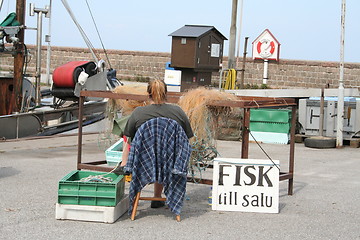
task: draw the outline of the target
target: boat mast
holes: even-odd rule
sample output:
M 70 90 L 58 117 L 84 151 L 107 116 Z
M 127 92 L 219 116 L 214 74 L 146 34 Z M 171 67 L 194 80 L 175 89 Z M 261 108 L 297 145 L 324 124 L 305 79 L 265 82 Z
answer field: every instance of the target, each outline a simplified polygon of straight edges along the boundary
M 19 112 L 21 107 L 22 95 L 23 70 L 24 62 L 24 28 L 20 28 L 19 32 L 18 32 L 17 36 L 19 40 L 17 44 L 15 44 L 14 67 L 13 86 L 10 103 L 9 108 L 6 114 L 10 114 L 13 112 Z M 16 5 L 16 14 L 17 20 L 20 24 L 20 26 L 25 26 L 25 10 L 26 0 L 17 0 Z

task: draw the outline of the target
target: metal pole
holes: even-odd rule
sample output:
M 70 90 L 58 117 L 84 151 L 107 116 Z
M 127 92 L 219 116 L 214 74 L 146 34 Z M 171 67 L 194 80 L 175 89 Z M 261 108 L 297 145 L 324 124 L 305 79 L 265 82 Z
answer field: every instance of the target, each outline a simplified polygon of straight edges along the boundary
M 32 16 L 36 13 L 38 14 L 37 23 L 37 49 L 36 60 L 35 89 L 36 89 L 35 96 L 35 100 L 36 106 L 39 106 L 41 101 L 40 91 L 41 75 L 41 58 L 42 38 L 41 40 L 42 34 L 42 15 L 48 13 L 48 6 L 45 7 L 45 9 L 39 8 L 35 8 L 35 4 L 30 4 L 30 16 Z
M 268 59 L 264 59 L 264 65 L 263 80 L 263 84 L 267 84 L 268 74 Z
M 240 47 L 241 38 L 242 24 L 243 7 L 243 0 L 241 0 L 240 3 L 240 7 L 239 22 L 238 39 L 237 49 L 236 60 L 236 69 L 238 66 L 239 57 Z
M 324 87 L 322 87 L 321 90 L 320 108 L 319 127 L 319 136 L 323 136 L 323 131 L 324 115 Z
M 41 72 L 41 49 L 42 43 L 41 39 L 42 33 L 42 11 L 40 11 L 36 13 L 38 13 L 37 26 L 37 47 L 36 66 L 36 80 L 35 85 L 36 91 L 35 98 L 36 106 L 39 106 L 40 104 L 40 92 Z
M 341 29 L 340 50 L 340 72 L 339 83 L 338 94 L 337 115 L 337 127 L 336 142 L 336 146 L 338 147 L 342 147 L 343 145 L 343 125 L 344 103 L 344 87 L 343 83 L 344 75 L 344 48 L 345 24 L 346 2 L 346 0 L 342 0 L 341 15 Z
M 80 92 L 79 103 L 78 121 L 78 147 L 77 164 L 77 169 L 80 170 L 79 164 L 81 164 L 82 159 L 82 136 L 83 130 L 82 132 L 83 122 L 83 111 L 85 97 L 80 95 L 82 94 Z
M 238 1 L 237 0 L 233 0 L 232 3 L 232 11 L 231 22 L 230 31 L 229 48 L 228 65 L 228 69 L 231 69 L 235 67 L 235 54 L 236 36 L 236 27 L 237 9 L 237 5 Z
M 240 87 L 240 89 L 243 89 L 244 87 L 244 79 L 245 69 L 245 65 L 247 52 L 247 48 L 248 38 L 250 37 L 245 37 L 244 50 L 243 56 L 243 60 L 241 72 Z
M 45 41 L 48 43 L 47 48 L 47 56 L 46 69 L 46 73 L 47 85 L 50 85 L 50 74 L 51 56 L 51 30 L 52 6 L 52 0 L 50 0 L 49 15 L 49 22 L 48 35 L 46 35 Z

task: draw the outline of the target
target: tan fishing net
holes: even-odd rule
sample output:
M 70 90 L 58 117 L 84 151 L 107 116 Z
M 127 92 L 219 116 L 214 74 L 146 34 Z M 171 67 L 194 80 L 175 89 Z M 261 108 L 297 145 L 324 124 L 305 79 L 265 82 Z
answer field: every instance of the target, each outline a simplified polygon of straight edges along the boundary
M 233 110 L 229 107 L 221 107 L 208 105 L 215 100 L 238 100 L 235 95 L 223 92 L 213 89 L 209 89 L 202 87 L 200 87 L 184 93 L 179 100 L 178 104 L 184 111 L 187 115 L 194 133 L 194 137 L 190 140 L 193 150 L 189 166 L 189 170 L 194 179 L 202 177 L 202 172 L 212 161 L 218 154 L 216 150 L 215 142 L 218 125 L 218 119 L 219 115 L 229 115 Z M 149 101 L 141 101 L 117 99 L 118 100 L 109 99 L 109 106 L 111 106 L 112 111 L 121 111 L 123 115 L 129 115 L 137 107 L 149 104 Z M 132 85 L 120 86 L 113 90 L 115 93 L 130 94 L 136 94 L 147 95 L 146 87 L 145 85 Z
M 115 104 L 119 110 L 121 110 L 123 115 L 127 115 L 131 113 L 136 107 L 140 106 L 144 106 L 150 103 L 148 102 L 150 101 L 138 101 L 134 100 L 116 99 L 117 100 L 113 99 L 112 98 L 113 104 L 115 100 Z M 125 94 L 131 94 L 142 95 L 147 96 L 147 87 L 144 85 L 136 84 L 133 84 L 129 85 L 125 85 L 116 87 L 113 91 L 114 93 Z

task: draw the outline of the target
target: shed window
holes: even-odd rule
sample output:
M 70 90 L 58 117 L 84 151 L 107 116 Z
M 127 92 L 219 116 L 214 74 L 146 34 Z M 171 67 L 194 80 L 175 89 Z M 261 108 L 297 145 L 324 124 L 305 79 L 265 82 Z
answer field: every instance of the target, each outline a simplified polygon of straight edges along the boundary
M 220 44 L 211 44 L 211 57 L 219 57 L 220 55 Z
M 186 44 L 186 38 L 181 38 L 181 44 Z

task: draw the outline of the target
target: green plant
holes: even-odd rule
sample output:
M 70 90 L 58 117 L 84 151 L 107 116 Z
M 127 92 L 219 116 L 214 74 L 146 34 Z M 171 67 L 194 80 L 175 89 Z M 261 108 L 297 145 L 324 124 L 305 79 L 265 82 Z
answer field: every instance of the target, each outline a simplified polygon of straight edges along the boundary
M 138 82 L 147 82 L 151 79 L 149 77 L 145 77 L 141 75 L 137 75 L 136 77 L 135 75 L 135 81 Z
M 266 84 L 261 84 L 260 89 L 270 89 L 270 87 Z
M 260 86 L 256 84 L 249 84 L 249 83 L 245 85 L 244 88 L 245 89 L 269 89 L 270 87 L 266 84 L 261 84 Z

